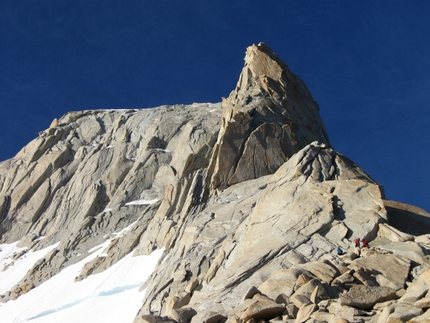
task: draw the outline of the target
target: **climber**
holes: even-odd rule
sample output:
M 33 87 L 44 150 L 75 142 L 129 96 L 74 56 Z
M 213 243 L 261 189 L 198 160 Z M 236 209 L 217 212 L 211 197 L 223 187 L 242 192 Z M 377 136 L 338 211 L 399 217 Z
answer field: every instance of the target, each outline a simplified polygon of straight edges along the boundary
M 339 247 L 338 246 L 337 253 L 339 255 L 343 255 L 343 250 Z
M 355 240 L 355 247 L 360 247 L 360 240 L 361 239 L 357 238 Z
M 362 244 L 364 248 L 368 248 L 369 247 L 368 242 L 366 239 L 363 239 L 362 242 Z

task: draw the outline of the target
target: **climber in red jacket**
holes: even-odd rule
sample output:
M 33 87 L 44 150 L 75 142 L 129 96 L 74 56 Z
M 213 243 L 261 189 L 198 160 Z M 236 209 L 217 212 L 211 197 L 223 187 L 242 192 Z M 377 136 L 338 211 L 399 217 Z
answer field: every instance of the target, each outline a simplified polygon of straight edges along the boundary
M 355 247 L 360 247 L 360 240 L 361 239 L 357 238 L 355 240 Z
M 364 248 L 368 248 L 369 247 L 368 242 L 366 239 L 363 239 L 362 242 L 362 244 Z

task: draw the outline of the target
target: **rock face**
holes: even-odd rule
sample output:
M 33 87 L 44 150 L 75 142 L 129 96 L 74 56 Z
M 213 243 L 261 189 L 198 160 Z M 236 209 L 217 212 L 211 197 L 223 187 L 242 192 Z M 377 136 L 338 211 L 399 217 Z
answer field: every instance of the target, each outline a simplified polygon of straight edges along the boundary
M 135 322 L 245 322 L 294 320 L 298 322 L 404 322 L 414 316 L 424 320 L 428 315 L 430 293 L 428 284 L 430 236 L 428 212 L 385 199 L 382 187 L 357 165 L 331 147 L 316 104 L 305 84 L 263 43 L 248 48 L 244 67 L 236 88 L 221 104 L 200 104 L 168 106 L 142 110 L 88 111 L 69 113 L 57 120 L 10 160 L 0 163 L 0 243 L 20 241 L 20 245 L 36 250 L 56 246 L 33 266 L 16 286 L 2 295 L 3 301 L 11 301 L 32 290 L 65 268 L 85 258 L 96 246 L 108 241 L 102 256 L 96 257 L 84 265 L 76 280 L 83 281 L 90 275 L 102 272 L 129 254 L 142 255 L 164 248 L 164 256 L 142 288 L 147 291 Z M 355 238 L 370 240 L 370 248 L 354 247 Z M 404 233 L 405 216 L 422 224 L 409 226 Z
M 39 137 L 22 149 L 15 158 L 0 164 L 1 212 L 1 242 L 21 241 L 20 245 L 39 249 L 60 242 L 50 256 L 29 272 L 26 279 L 33 281 L 36 286 L 63 268 L 84 258 L 90 249 L 106 240 L 106 236 L 120 231 L 134 223 L 134 227 L 123 237 L 114 240 L 107 251 L 109 257 L 96 260 L 85 268 L 80 280 L 90 272 L 94 273 L 107 268 L 132 250 L 140 251 L 139 239 L 159 207 L 168 213 L 163 207 L 168 203 L 172 213 L 178 207 L 183 207 L 184 192 L 190 192 L 189 207 L 198 202 L 198 186 L 202 171 L 207 167 L 212 149 L 217 137 L 220 119 L 220 104 L 196 104 L 189 106 L 182 105 L 142 110 L 88 111 L 68 113 L 57 122 L 58 126 L 41 132 Z M 165 194 L 172 198 L 159 205 Z M 134 201 L 140 202 L 136 204 L 127 204 Z
M 245 64 L 235 90 L 230 95 L 228 99 L 222 100 L 223 111 L 221 128 L 211 163 L 214 170 L 211 179 L 211 187 L 216 188 L 223 188 L 247 180 L 274 173 L 278 168 L 294 154 L 307 145 L 314 141 L 329 144 L 329 140 L 323 123 L 318 113 L 319 108 L 303 81 L 289 70 L 286 64 L 277 57 L 266 44 L 261 43 L 249 47 L 246 53 Z

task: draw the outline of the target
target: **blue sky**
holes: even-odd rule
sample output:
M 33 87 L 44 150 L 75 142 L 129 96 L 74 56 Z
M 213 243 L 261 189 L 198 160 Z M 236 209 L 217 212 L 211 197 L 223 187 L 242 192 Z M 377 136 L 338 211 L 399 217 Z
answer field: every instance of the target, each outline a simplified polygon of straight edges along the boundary
M 0 160 L 11 158 L 53 120 L 70 111 L 105 108 L 143 108 L 169 104 L 201 102 L 219 102 L 234 89 L 242 68 L 246 47 L 262 41 L 269 45 L 308 86 L 318 104 L 333 147 L 357 163 L 385 188 L 387 198 L 415 205 L 430 211 L 430 112 L 430 4 L 426 1 L 306 1 L 210 1 L 46 0 L 2 0 L 0 6 Z

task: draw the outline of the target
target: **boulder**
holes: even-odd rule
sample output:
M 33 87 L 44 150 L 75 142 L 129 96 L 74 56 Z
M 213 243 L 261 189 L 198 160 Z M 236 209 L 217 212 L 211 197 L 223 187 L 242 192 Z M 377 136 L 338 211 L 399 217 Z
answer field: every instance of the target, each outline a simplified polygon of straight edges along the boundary
M 317 303 L 323 298 L 329 298 L 323 286 L 320 281 L 321 280 L 316 279 L 312 279 L 295 291 L 295 293 L 288 299 L 300 308 L 302 304 Z M 303 296 L 307 299 L 302 302 Z
M 295 304 L 291 303 L 286 306 L 286 310 L 290 318 L 296 318 L 298 313 L 299 309 Z
M 339 298 L 340 304 L 366 310 L 372 309 L 376 303 L 390 300 L 396 298 L 396 292 L 393 288 L 384 286 L 375 286 L 353 285 L 349 291 L 343 294 Z
M 414 303 L 425 296 L 428 292 L 430 288 L 430 268 L 423 273 L 418 277 L 418 279 L 411 284 L 406 291 L 406 293 L 401 297 L 399 301 L 407 302 L 412 304 Z
M 390 225 L 394 227 L 401 232 L 415 236 L 426 234 L 430 233 L 430 213 L 418 207 L 411 205 L 395 201 L 388 200 L 384 200 L 384 205 L 387 212 L 387 217 Z
M 414 280 L 418 279 L 418 277 L 430 268 L 430 264 L 426 263 L 417 266 L 412 269 L 410 274 Z
M 355 250 L 348 250 L 346 253 L 340 256 L 339 257 L 342 263 L 345 264 L 351 264 L 351 263 L 353 260 L 358 258 L 360 254 L 360 252 Z
M 398 230 L 395 228 L 386 223 L 381 223 L 379 224 L 378 233 L 378 237 L 385 239 L 391 242 L 399 242 L 410 241 L 414 239 L 412 235 L 401 232 L 403 231 Z
M 175 321 L 181 323 L 188 323 L 197 313 L 193 308 L 189 307 L 181 307 L 183 308 L 174 309 L 170 309 L 168 312 L 168 316 L 174 320 Z
M 430 234 L 424 234 L 422 235 L 416 236 L 414 240 L 417 244 L 418 243 L 422 245 L 425 245 L 430 246 Z
M 329 305 L 328 309 L 329 313 L 330 313 L 334 314 L 336 318 L 342 318 L 347 320 L 350 322 L 354 320 L 354 316 L 355 310 L 353 307 L 341 305 L 339 302 L 334 302 Z
M 276 272 L 268 279 L 259 286 L 258 289 L 260 292 L 268 296 L 274 300 L 278 295 L 283 294 L 290 296 L 294 293 L 294 289 L 296 285 L 297 278 L 301 275 L 306 275 L 307 277 L 314 276 L 302 268 L 298 267 L 292 267 L 288 269 L 282 269 Z
M 298 308 L 300 308 L 306 305 L 312 304 L 312 302 L 309 297 L 302 294 L 296 294 L 298 295 L 293 295 L 290 299 L 291 302 Z
M 408 258 L 413 261 L 419 264 L 423 264 L 426 260 L 424 258 L 425 254 L 423 250 L 418 243 L 411 241 L 405 241 L 403 242 L 395 242 L 383 245 L 380 249 L 389 251 L 396 255 L 399 255 Z
M 409 323 L 426 323 L 430 322 L 430 310 L 425 311 L 423 314 L 412 318 L 407 321 Z
M 247 320 L 253 319 L 257 321 L 260 320 L 269 320 L 282 314 L 285 310 L 285 305 L 281 304 L 278 304 L 272 300 L 268 298 L 264 298 L 260 297 L 256 302 L 252 304 L 244 311 L 239 315 L 240 319 L 244 322 L 249 321 Z
M 419 308 L 416 307 L 411 304 L 401 302 L 397 302 L 399 303 L 393 305 L 393 311 L 389 314 L 387 320 L 384 322 L 390 323 L 403 322 L 407 322 L 411 319 L 419 316 L 423 314 L 423 311 Z
M 315 276 L 309 272 L 306 271 L 298 276 L 296 282 L 295 281 L 294 291 L 296 291 L 306 284 L 310 281 L 314 279 Z
M 373 309 L 376 310 L 381 311 L 388 307 L 389 307 L 395 303 L 397 301 L 395 300 L 389 300 L 391 301 L 380 302 L 374 305 Z
M 332 322 L 334 323 L 336 319 L 336 316 L 332 313 L 320 311 L 319 310 L 311 314 L 311 319 L 324 322 Z
M 351 284 L 355 279 L 353 275 L 355 271 L 354 270 L 350 270 L 336 277 L 332 282 L 332 285 L 340 285 Z
M 191 293 L 183 291 L 179 291 L 175 293 L 175 295 L 170 298 L 169 298 L 168 302 L 166 306 L 167 309 L 177 309 L 182 307 L 188 304 L 191 298 Z
M 247 290 L 242 299 L 242 301 L 245 301 L 247 299 L 253 299 L 253 297 L 257 295 L 262 293 L 254 286 L 253 286 Z M 266 296 L 268 295 L 266 294 L 265 294 Z
M 424 310 L 426 310 L 430 308 L 430 297 L 425 297 L 415 302 L 414 305 L 415 307 L 420 308 Z
M 364 268 L 359 268 L 355 270 L 354 271 L 353 276 L 357 281 L 366 286 L 379 286 L 379 284 L 377 281 L 375 276 L 372 271 Z
M 303 305 L 303 306 L 299 308 L 295 322 L 296 323 L 301 323 L 306 322 L 317 309 L 319 307 L 315 304 L 309 304 L 307 305 Z
M 227 319 L 225 317 L 218 313 L 209 310 L 207 311 L 203 311 L 198 313 L 194 316 L 192 317 L 191 322 L 192 323 L 218 323 Z
M 318 278 L 323 282 L 330 284 L 333 280 L 334 278 L 340 274 L 338 270 L 333 264 L 328 261 L 318 261 L 316 262 L 309 262 L 305 264 L 300 265 L 302 268 L 310 272 Z
M 332 241 L 342 241 L 347 235 L 349 231 L 348 227 L 344 224 L 344 223 L 340 222 L 337 224 L 333 225 L 330 229 L 325 235 L 326 238 Z
M 385 254 L 375 253 L 370 256 L 354 260 L 349 267 L 357 270 L 361 268 L 369 272 L 373 273 L 376 280 L 380 286 L 385 286 L 390 287 L 396 290 L 400 290 L 404 287 L 409 274 L 410 266 L 411 261 L 407 258 L 390 254 Z

